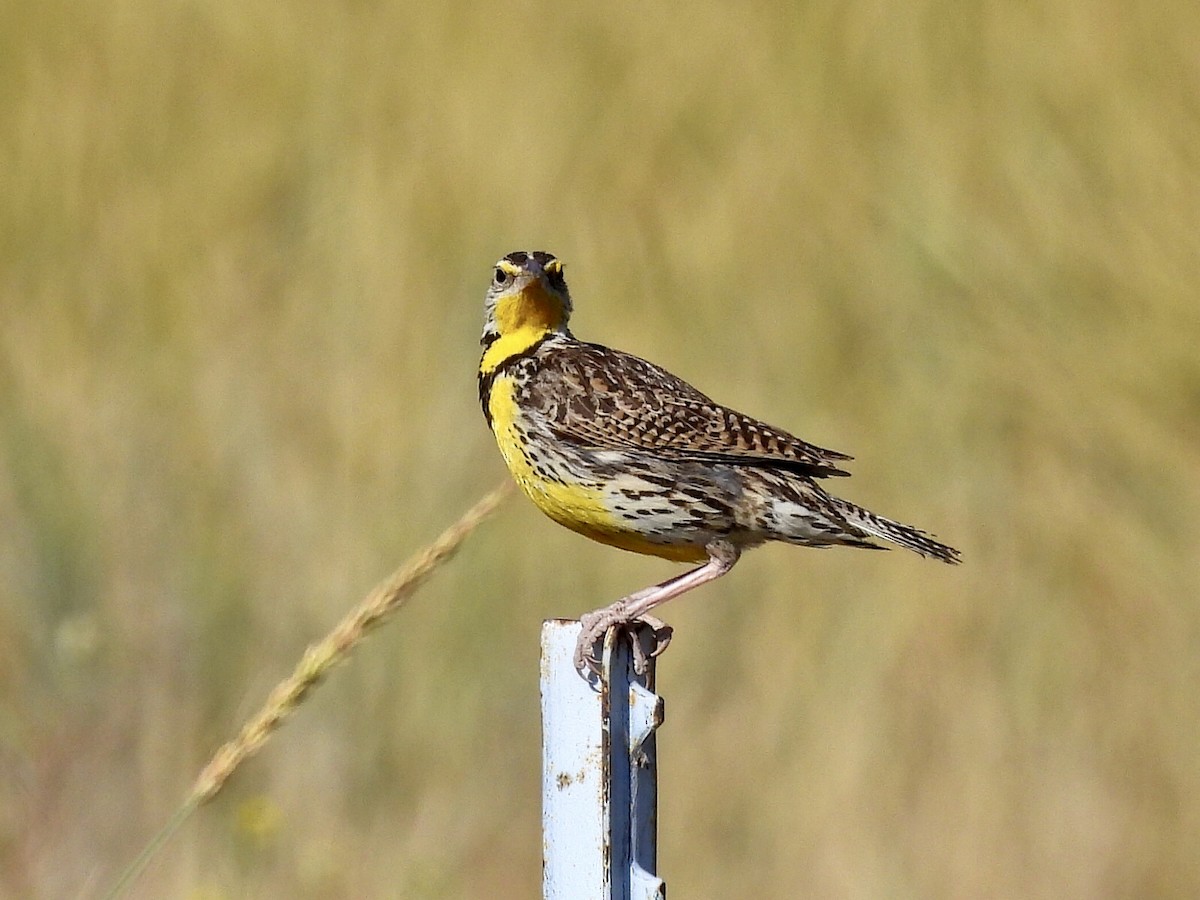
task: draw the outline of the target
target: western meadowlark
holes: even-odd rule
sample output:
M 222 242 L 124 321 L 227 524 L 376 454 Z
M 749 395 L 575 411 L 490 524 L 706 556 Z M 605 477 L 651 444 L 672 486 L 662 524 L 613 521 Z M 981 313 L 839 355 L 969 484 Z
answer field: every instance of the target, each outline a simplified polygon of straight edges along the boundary
M 958 563 L 959 552 L 915 528 L 882 517 L 824 491 L 816 479 L 849 474 L 840 467 L 850 456 L 810 444 L 784 431 L 720 405 L 683 380 L 636 356 L 576 339 L 567 326 L 573 308 L 560 260 L 543 251 L 514 252 L 497 261 L 487 295 L 478 383 L 483 412 L 513 477 L 537 507 L 557 522 L 592 539 L 627 550 L 703 565 L 584 615 L 575 660 L 577 668 L 594 667 L 593 647 L 610 627 L 644 618 L 655 606 L 728 573 L 745 549 L 773 540 L 815 547 L 842 545 L 879 549 L 870 539 L 883 539 L 948 563 Z

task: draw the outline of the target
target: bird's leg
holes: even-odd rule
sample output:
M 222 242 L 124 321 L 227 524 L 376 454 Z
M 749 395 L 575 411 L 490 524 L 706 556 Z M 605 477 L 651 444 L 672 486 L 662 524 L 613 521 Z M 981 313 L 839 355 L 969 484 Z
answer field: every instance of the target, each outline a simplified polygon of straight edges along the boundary
M 740 550 L 729 541 L 713 541 L 705 547 L 709 557 L 708 562 L 697 568 L 624 597 L 610 605 L 580 616 L 581 632 L 577 642 L 574 661 L 577 671 L 598 671 L 598 658 L 593 654 L 594 646 L 613 626 L 622 625 L 644 617 L 653 609 L 665 602 L 726 574 L 739 558 Z M 662 641 L 651 656 L 661 652 L 667 644 Z M 646 662 L 644 658 L 639 660 L 643 669 Z

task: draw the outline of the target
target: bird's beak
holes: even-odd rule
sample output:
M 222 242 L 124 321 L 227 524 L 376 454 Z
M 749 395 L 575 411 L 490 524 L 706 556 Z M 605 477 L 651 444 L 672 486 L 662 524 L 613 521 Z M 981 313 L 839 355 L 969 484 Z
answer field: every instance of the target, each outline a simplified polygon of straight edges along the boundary
M 531 257 L 524 262 L 523 270 L 517 281 L 521 293 L 531 297 L 543 297 L 553 294 L 549 286 L 547 273 L 539 261 Z

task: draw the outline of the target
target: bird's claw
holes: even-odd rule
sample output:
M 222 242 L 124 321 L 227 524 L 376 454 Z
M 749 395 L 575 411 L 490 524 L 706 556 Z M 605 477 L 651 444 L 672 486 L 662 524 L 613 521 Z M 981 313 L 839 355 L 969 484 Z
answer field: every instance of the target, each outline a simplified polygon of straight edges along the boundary
M 604 639 L 609 629 L 614 627 L 623 628 L 630 637 L 635 672 L 641 676 L 647 673 L 650 660 L 662 654 L 670 643 L 673 633 L 672 627 L 653 616 L 643 615 L 631 621 L 623 621 L 605 609 L 583 615 L 580 619 L 581 629 L 574 655 L 575 669 L 590 680 L 591 676 L 599 676 L 601 667 L 600 658 L 596 651 L 596 645 Z M 636 625 L 644 625 L 651 629 L 652 645 L 648 653 L 637 629 Z

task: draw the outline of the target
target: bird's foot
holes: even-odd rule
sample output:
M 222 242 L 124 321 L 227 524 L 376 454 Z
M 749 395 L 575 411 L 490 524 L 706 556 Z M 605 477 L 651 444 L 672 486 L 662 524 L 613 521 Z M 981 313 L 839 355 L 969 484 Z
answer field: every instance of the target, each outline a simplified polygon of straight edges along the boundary
M 600 657 L 597 651 L 597 644 L 603 641 L 609 629 L 615 627 L 625 627 L 641 623 L 652 629 L 653 644 L 648 652 L 639 636 L 633 628 L 627 629 L 631 639 L 635 673 L 641 675 L 646 674 L 650 660 L 660 655 L 669 644 L 672 636 L 672 628 L 655 617 L 644 614 L 630 618 L 623 603 L 618 603 L 580 616 L 581 630 L 577 643 L 574 658 L 575 668 L 586 676 L 598 675 L 600 670 Z
M 634 659 L 634 670 L 639 675 L 645 675 L 648 670 L 650 660 L 657 657 L 663 653 L 671 641 L 673 634 L 673 628 L 661 620 L 646 613 L 634 620 L 634 624 L 639 623 L 646 625 L 650 630 L 652 644 L 648 654 L 638 632 L 631 629 L 630 634 Z

